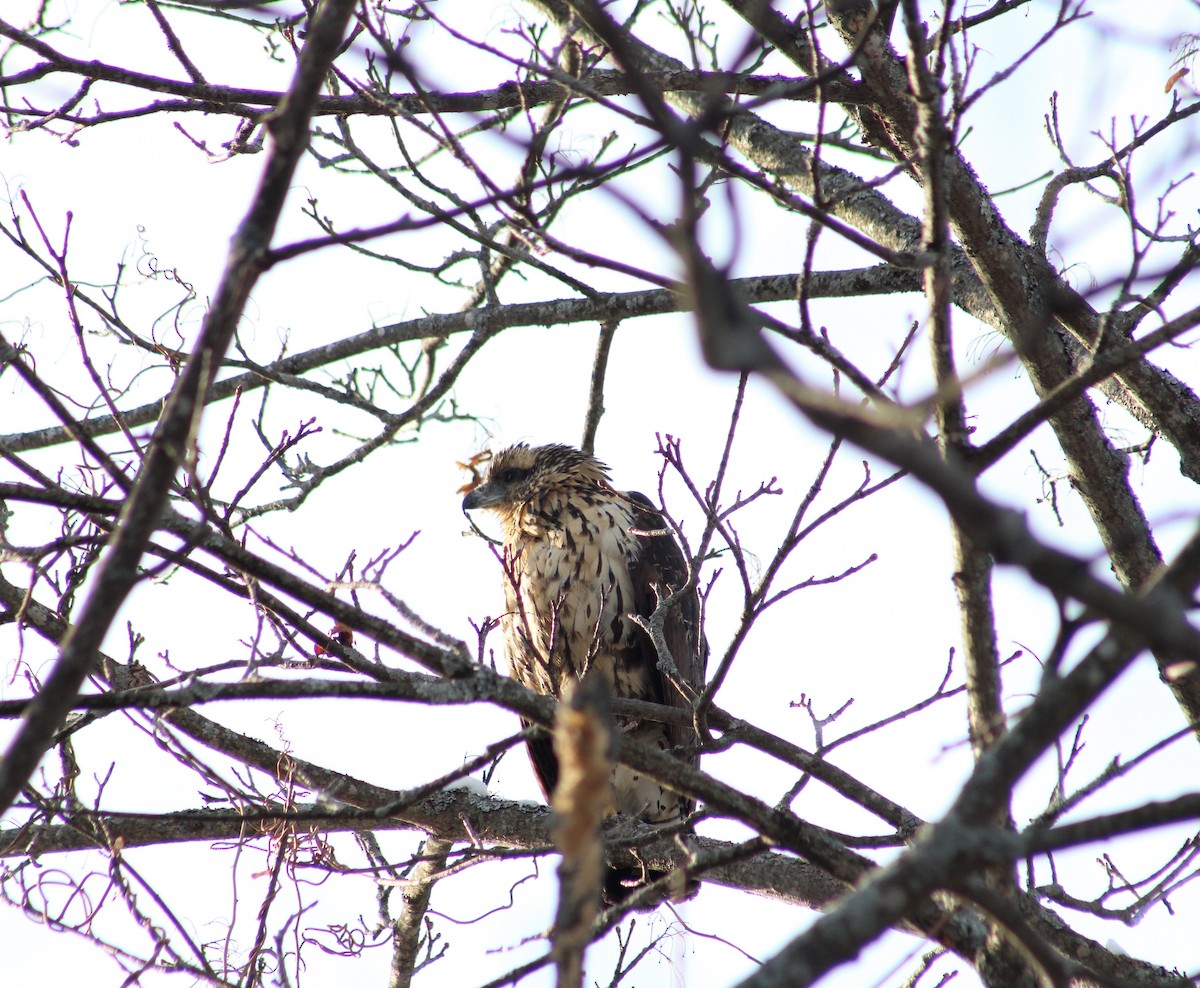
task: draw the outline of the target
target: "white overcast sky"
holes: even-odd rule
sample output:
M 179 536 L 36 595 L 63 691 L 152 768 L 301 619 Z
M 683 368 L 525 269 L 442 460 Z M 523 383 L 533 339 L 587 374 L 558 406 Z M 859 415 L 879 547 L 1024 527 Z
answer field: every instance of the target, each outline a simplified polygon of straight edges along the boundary
M 458 637 L 498 607 L 498 572 L 483 543 L 463 536 L 456 461 L 493 442 L 579 441 L 595 326 L 506 331 L 464 375 L 456 390 L 495 436 L 468 424 L 435 428 L 417 445 L 377 454 L 346 483 L 321 488 L 299 514 L 265 518 L 257 527 L 331 573 L 352 549 L 365 558 L 419 530 L 420 536 L 389 573 L 397 592 L 426 619 Z M 881 558 L 851 585 L 803 592 L 763 623 L 720 698 L 722 706 L 806 745 L 813 740 L 806 719 L 788 703 L 807 693 L 827 713 L 853 697 L 854 705 L 830 731 L 844 734 L 932 691 L 958 635 L 943 514 L 934 500 L 910 484 L 896 486 L 864 511 L 891 522 L 861 526 L 856 515 L 813 538 L 793 564 L 793 577 L 835 574 L 875 551 Z M 213 165 L 161 115 L 81 133 L 71 148 L 42 133 L 15 135 L 0 146 L 0 170 L 10 199 L 23 189 L 49 230 L 60 231 L 70 209 L 73 273 L 81 283 L 110 281 L 115 258 L 150 255 L 198 289 L 189 324 L 194 332 L 223 267 L 227 243 L 252 193 L 263 159 L 250 155 Z M 1195 4 L 1176 0 L 1141 4 L 1122 41 L 1098 28 L 1127 16 L 1133 4 L 1094 2 L 1097 28 L 1041 53 L 974 110 L 964 148 L 991 190 L 1013 188 L 1059 166 L 1041 123 L 1056 90 L 1068 147 L 1081 164 L 1096 161 L 1102 150 L 1090 131 L 1166 112 L 1170 55 L 1161 42 L 1175 30 L 1200 27 Z M 656 475 L 655 432 L 679 435 L 697 477 L 709 477 L 722 443 L 736 382 L 703 367 L 687 316 L 630 321 L 617 335 L 609 377 L 613 390 L 596 446 L 618 486 L 653 491 Z M 272 743 L 284 737 L 299 755 L 397 789 L 429 778 L 515 728 L 510 714 L 486 708 L 424 710 L 389 704 L 230 704 L 204 713 Z M 460 299 L 383 264 L 369 270 L 326 252 L 282 266 L 261 279 L 246 315 L 246 334 L 265 359 L 285 335 L 293 352 L 394 320 L 456 309 Z M 893 732 L 891 743 L 843 748 L 837 763 L 927 818 L 942 811 L 969 766 L 962 707 L 950 703 Z M 250 628 L 248 615 L 232 603 L 197 613 L 177 588 L 146 587 L 133 595 L 107 644 L 117 656 L 126 654 L 126 619 L 147 637 L 146 655 L 167 649 L 184 669 L 217 661 L 213 643 L 233 644 L 239 634 L 210 635 L 209 628 Z M 790 496 L 806 489 L 827 444 L 762 387 L 751 386 L 731 484 L 749 489 L 774 475 Z M 550 882 L 487 925 L 446 928 L 453 947 L 426 983 L 471 984 L 542 952 L 538 942 L 498 956 L 480 952 L 545 926 L 552 906 Z M 1109 738 L 1078 776 L 1089 778 L 1116 749 L 1132 755 L 1180 724 L 1179 711 L 1143 659 L 1093 712 L 1094 730 Z M 118 984 L 117 969 L 69 937 L 38 929 L 13 910 L 0 910 L 8 982 Z M 74 36 L 50 39 L 80 57 L 123 58 L 145 70 L 179 75 L 144 7 L 77 0 Z M 683 913 L 697 931 L 718 933 L 759 957 L 768 956 L 808 919 L 801 911 L 708 887 Z M 63 362 L 59 379 L 69 383 L 74 342 L 53 289 L 9 294 L 35 277 L 9 250 L 0 266 L 0 328 Z M 814 314 L 845 351 L 874 365 L 924 307 L 911 298 L 814 303 Z M 1069 493 L 1064 529 L 1034 503 L 1040 487 L 1029 457 L 1014 457 L 984 482 L 989 495 L 1025 511 L 1044 538 L 1099 558 L 1094 532 Z M 398 210 L 365 183 L 330 188 L 310 161 L 302 169 L 278 238 L 281 243 L 315 232 L 299 210 L 311 187 L 344 224 L 381 222 Z M 1052 643 L 1055 613 L 1020 577 L 1001 571 L 996 582 L 1001 648 L 1045 654 Z M 728 947 L 694 935 L 675 944 L 676 956 L 648 962 L 633 984 L 669 984 L 672 967 L 683 963 L 689 985 L 727 985 L 750 971 L 752 962 Z M 1191 533 L 1196 488 L 1180 480 L 1171 451 L 1161 448 L 1138 489 L 1152 520 L 1179 519 L 1159 531 L 1165 554 Z M 734 273 L 796 271 L 803 260 L 803 228 L 749 211 Z M 151 757 L 142 765 L 118 764 L 105 804 L 130 809 L 196 805 L 193 790 L 172 791 L 171 764 Z M 1091 813 L 1126 804 L 1140 791 L 1162 799 L 1194 788 L 1200 758 L 1193 743 L 1162 755 L 1133 791 L 1118 785 L 1088 806 Z M 1128 952 L 1187 970 L 1200 969 L 1200 940 L 1176 926 L 1148 923 L 1119 937 Z M 1118 225 L 1097 228 L 1093 205 L 1077 190 L 1066 199 L 1053 238 L 1067 264 L 1077 251 L 1095 264 L 1097 237 L 1123 237 Z M 1000 68 L 1024 37 L 1039 35 L 1054 4 L 1039 1 L 980 37 L 978 77 Z M 613 203 L 594 222 L 596 252 L 629 251 L 671 272 L 635 221 Z M 707 768 L 773 801 L 791 781 L 779 767 L 737 752 L 707 760 Z M 169 888 L 225 853 L 199 846 L 139 851 L 139 868 Z M 471 918 L 507 900 L 501 880 L 486 898 L 469 875 L 438 885 L 433 907 L 454 918 Z M 891 967 L 917 945 L 897 934 L 873 950 L 866 966 L 833 974 L 830 985 L 895 984 Z M 283 86 L 287 76 L 246 78 L 254 53 L 209 48 L 201 63 L 212 81 Z M 0 380 L 0 433 L 49 421 L 9 373 Z M 351 966 L 312 954 L 311 985 L 350 977 L 377 984 L 388 958 L 380 950 Z M 197 884 L 190 914 L 206 939 L 228 918 L 230 889 Z M 86 770 L 102 773 L 131 732 L 112 717 L 83 744 Z M 987 413 L 989 400 L 1010 401 L 1019 372 L 1007 365 L 970 395 L 985 431 L 1007 420 Z M 813 788 L 795 808 L 834 829 L 872 826 Z M 539 798 L 524 759 L 511 756 L 493 779 L 493 792 L 507 798 Z M 167 305 L 172 289 L 159 278 L 128 287 L 125 302 L 148 323 Z M 455 91 L 504 81 L 483 59 L 470 77 L 458 62 L 430 75 Z M 734 588 L 728 574 L 707 630 L 717 653 L 734 625 Z M 768 550 L 781 518 L 765 509 L 742 519 L 746 544 Z M 1123 860 L 1155 862 L 1175 832 L 1122 842 Z M 1049 769 L 1038 769 L 1015 810 L 1018 823 L 1040 810 Z M 1012 227 L 1027 232 L 1037 189 L 1001 200 Z M 831 498 L 856 486 L 863 458 L 850 452 L 829 481 Z M 213 146 L 232 135 L 228 117 L 188 120 L 186 126 Z M 996 345 L 985 330 L 958 316 L 959 331 L 978 358 Z M 1006 685 L 1013 697 L 1036 684 L 1035 662 L 1016 665 Z M 913 398 L 927 385 L 921 345 L 902 390 Z M 1167 359 L 1194 386 L 1200 383 L 1194 355 L 1177 349 Z M 510 280 L 504 301 L 543 297 L 543 287 Z M 478 3 L 500 32 L 514 17 L 512 6 Z M 1064 857 L 1101 882 L 1092 847 Z M 864 264 L 863 254 L 830 248 L 825 266 Z M 307 410 L 281 402 L 274 423 L 293 428 Z M 205 442 L 215 446 L 224 422 L 219 411 L 206 422 Z M 1136 443 L 1145 437 L 1116 410 L 1104 411 Z M 1056 464 L 1051 440 L 1039 433 L 1029 443 Z M 699 524 L 674 487 L 669 493 L 693 531 Z M 24 696 L 26 683 L 4 680 L 0 697 Z M 358 909 L 370 914 L 373 889 L 363 878 Z M 654 188 L 645 190 L 645 206 L 672 207 Z M 740 834 L 728 823 L 705 831 L 717 837 Z M 1078 284 L 1114 273 L 1076 271 Z M 12 629 L 0 629 L 0 643 L 13 647 Z M 1196 891 L 1180 893 L 1195 916 Z M 154 375 L 144 385 L 148 397 L 163 380 Z M 419 748 L 421 732 L 442 742 Z M 244 876 L 249 903 L 259 887 Z M 43 860 L 50 881 L 58 861 Z M 78 83 L 61 79 L 64 97 Z

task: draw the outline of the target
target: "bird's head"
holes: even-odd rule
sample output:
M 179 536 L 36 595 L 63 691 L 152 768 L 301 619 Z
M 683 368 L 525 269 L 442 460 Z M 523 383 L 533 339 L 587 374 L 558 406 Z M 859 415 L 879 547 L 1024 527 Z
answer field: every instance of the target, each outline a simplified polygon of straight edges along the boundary
M 609 486 L 607 467 L 591 455 L 566 445 L 549 445 L 533 447 L 519 443 L 495 453 L 490 460 L 482 482 L 468 493 L 463 500 L 463 510 L 490 509 L 499 513 L 506 522 L 517 514 L 523 506 L 532 501 L 560 491 L 568 496 L 572 491 Z

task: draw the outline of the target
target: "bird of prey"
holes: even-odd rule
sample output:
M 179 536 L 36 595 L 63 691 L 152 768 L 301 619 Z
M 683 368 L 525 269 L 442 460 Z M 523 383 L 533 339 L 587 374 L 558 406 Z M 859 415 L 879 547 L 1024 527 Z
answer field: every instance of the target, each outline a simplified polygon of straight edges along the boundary
M 688 563 L 660 513 L 643 494 L 617 491 L 610 482 L 607 467 L 593 456 L 566 445 L 531 446 L 518 444 L 493 454 L 483 480 L 464 497 L 463 510 L 488 509 L 498 514 L 504 533 L 503 561 L 506 606 L 501 624 L 510 675 L 535 692 L 560 698 L 568 687 L 588 673 L 602 675 L 615 697 L 646 700 L 687 710 L 703 687 L 707 650 L 700 627 L 699 598 L 694 586 L 670 606 L 663 626 L 665 643 L 679 675 L 668 675 L 648 632 L 632 620 L 630 615 L 651 616 L 660 600 L 687 585 Z M 654 824 L 679 822 L 691 812 L 693 801 L 628 767 L 617 765 L 612 778 L 612 809 Z M 628 720 L 616 723 L 622 735 L 663 750 L 696 744 L 692 727 Z M 540 733 L 527 742 L 536 777 L 549 800 L 557 782 L 558 768 L 550 738 Z M 694 749 L 679 756 L 693 766 L 699 757 Z

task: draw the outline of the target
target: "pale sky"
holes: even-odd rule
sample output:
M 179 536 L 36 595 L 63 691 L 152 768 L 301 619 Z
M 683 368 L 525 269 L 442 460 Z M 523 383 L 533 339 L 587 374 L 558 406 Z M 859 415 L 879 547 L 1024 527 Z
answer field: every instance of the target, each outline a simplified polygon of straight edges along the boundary
M 421 532 L 388 573 L 392 589 L 429 622 L 461 638 L 500 606 L 498 567 L 481 540 L 463 537 L 457 461 L 494 442 L 579 442 L 596 326 L 506 330 L 462 376 L 454 393 L 484 424 L 431 425 L 419 444 L 388 449 L 314 494 L 301 512 L 263 517 L 252 525 L 330 576 L 352 550 L 362 560 Z M 848 733 L 932 692 L 959 637 L 943 509 L 914 484 L 901 482 L 816 534 L 788 565 L 792 580 L 838 573 L 874 552 L 880 559 L 848 583 L 803 591 L 763 619 L 718 701 L 806 747 L 813 742 L 807 717 L 788 703 L 807 694 L 825 714 L 854 699 L 829 736 Z M 224 263 L 225 249 L 263 167 L 261 155 L 212 164 L 161 115 L 86 131 L 71 148 L 42 133 L 12 135 L 0 151 L 8 199 L 23 189 L 50 233 L 73 211 L 70 260 L 78 283 L 106 283 L 121 255 L 144 276 L 122 292 L 128 315 L 147 328 L 178 294 L 167 270 L 196 288 L 182 331 L 195 333 Z M 1198 28 L 1194 3 L 1139 4 L 1138 43 L 1104 42 L 1100 32 L 1072 32 L 1090 45 L 1053 44 L 974 109 L 964 147 L 989 189 L 1011 189 L 1059 166 L 1041 125 L 1050 92 L 1058 91 L 1064 134 L 1075 161 L 1091 164 L 1104 152 L 1090 131 L 1166 112 L 1170 54 L 1159 44 L 1168 24 Z M 328 766 L 395 788 L 426 781 L 516 729 L 515 718 L 501 710 L 322 701 L 210 705 L 203 714 Z M 619 487 L 654 492 L 656 432 L 679 436 L 697 478 L 708 479 L 721 449 L 736 382 L 704 367 L 686 314 L 627 322 L 614 343 L 608 409 L 596 445 Z M 265 361 L 286 337 L 293 353 L 387 322 L 457 309 L 462 296 L 391 268 L 324 252 L 282 266 L 261 279 L 245 317 L 245 338 Z M 754 968 L 743 954 L 702 934 L 718 934 L 758 958 L 766 958 L 810 921 L 808 912 L 708 885 L 680 914 L 696 932 L 673 940 L 670 955 L 644 962 L 630 984 L 668 985 L 681 964 L 691 985 L 733 984 Z M 942 812 L 970 767 L 961 699 L 893 728 L 888 740 L 840 748 L 836 763 L 928 819 Z M 774 475 L 786 494 L 743 513 L 738 526 L 748 547 L 766 555 L 813 475 L 828 444 L 760 384 L 750 385 L 728 490 L 751 489 Z M 126 620 L 144 637 L 147 658 L 166 650 L 181 669 L 245 656 L 236 642 L 253 632 L 245 607 L 183 592 L 187 577 L 136 591 L 106 644 L 117 657 L 128 655 Z M 443 925 L 452 947 L 423 983 L 473 985 L 542 953 L 543 941 L 511 946 L 550 922 L 553 860 L 542 860 L 542 880 L 518 887 L 516 907 L 470 926 Z M 116 715 L 87 731 L 79 746 L 85 773 L 104 774 L 117 757 L 104 805 L 131 810 L 197 806 L 194 784 Z M 1117 753 L 1130 757 L 1183 724 L 1148 657 L 1096 706 L 1075 783 L 1090 779 Z M 11 982 L 120 984 L 119 970 L 91 948 L 0 908 L 0 932 Z M 73 340 L 53 286 L 12 295 L 35 276 L 9 249 L 0 261 L 0 329 L 57 361 L 56 382 L 78 382 Z M 219 882 L 187 884 L 190 870 L 229 869 L 235 852 L 188 844 L 129 853 L 148 881 L 181 894 L 196 938 L 215 938 L 229 919 L 232 888 Z M 1023 576 L 1002 569 L 995 585 L 1002 652 L 1029 651 L 1005 673 L 1011 711 L 1037 682 L 1037 662 L 1052 646 L 1056 614 Z M 814 317 L 843 349 L 869 368 L 882 367 L 924 302 L 913 297 L 813 302 Z M 53 41 L 86 57 L 113 58 L 118 43 L 143 70 L 179 74 L 143 8 L 77 0 L 77 36 Z M 1024 510 L 1039 537 L 1099 559 L 1095 535 L 1079 502 L 1062 485 L 1064 528 L 1039 504 L 1040 482 L 1029 455 L 1017 455 L 985 477 L 984 490 L 998 501 Z M 1087 192 L 1069 192 L 1051 237 L 1080 287 L 1120 270 L 1124 244 L 1116 226 L 1098 226 Z M 315 234 L 299 210 L 310 193 L 343 224 L 381 222 L 402 210 L 364 183 L 331 182 L 309 161 L 300 172 L 277 242 Z M 1167 554 L 1192 532 L 1195 494 L 1165 443 L 1134 474 L 1147 513 Z M 1200 969 L 1196 890 L 1189 887 L 1172 900 L 1178 914 L 1120 932 L 1127 952 L 1191 972 Z M 804 229 L 739 201 L 745 224 L 734 274 L 793 272 L 803 265 Z M 1186 741 L 1087 804 L 1087 815 L 1195 789 L 1200 753 Z M 675 274 L 660 247 L 617 202 L 576 205 L 596 237 L 590 245 Z M 509 884 L 533 870 L 520 862 L 439 883 L 432 908 L 459 921 L 507 903 Z M 969 401 L 985 436 L 1033 402 L 1020 371 L 1007 364 L 970 389 Z M 895 933 L 824 983 L 835 987 L 898 983 L 902 960 L 925 946 Z M 705 759 L 704 768 L 774 802 L 794 780 L 782 767 L 740 750 Z M 1040 33 L 1052 3 L 1036 3 L 981 37 L 977 80 L 1001 67 L 1020 39 L 1002 31 Z M 389 958 L 386 947 L 354 963 L 309 951 L 308 984 L 380 983 Z M 880 828 L 812 784 L 793 808 L 821 825 L 875 833 Z M 1182 826 L 1120 841 L 1119 856 L 1134 873 L 1157 864 L 1195 829 Z M 49 422 L 10 373 L 0 378 L 0 433 Z M 338 882 L 313 916 L 373 915 L 374 885 L 366 878 Z M 718 656 L 736 622 L 737 582 L 729 571 L 717 583 L 706 632 Z M 211 50 L 203 64 L 215 80 L 282 87 L 287 76 L 244 78 L 254 53 Z M 490 789 L 504 799 L 540 799 L 524 757 L 516 751 L 498 769 Z M 999 343 L 987 330 L 956 313 L 964 369 L 978 368 Z M 1023 783 L 1013 812 L 1019 825 L 1044 807 L 1053 768 L 1048 762 Z M 826 485 L 825 507 L 855 489 L 864 457 L 847 448 Z M 1059 856 L 1084 891 L 1105 881 L 1093 846 Z M 442 65 L 448 89 L 503 82 L 483 59 L 479 66 Z M 319 462 L 346 449 L 333 430 L 362 424 L 349 415 L 321 421 L 327 430 L 307 451 Z M 1026 233 L 1040 184 L 1001 200 L 1011 226 Z M 923 337 L 899 386 L 905 399 L 924 395 L 928 382 Z M 272 428 L 291 429 L 312 411 L 280 393 L 269 417 Z M 566 288 L 509 280 L 503 301 L 567 296 Z M 188 132 L 215 145 L 232 135 L 230 119 L 188 119 Z M 255 909 L 264 855 L 247 851 L 238 878 Z M 200 437 L 202 454 L 218 446 L 229 404 L 213 407 Z M 1174 348 L 1161 358 L 1195 387 L 1200 380 L 1194 353 Z M 825 238 L 824 267 L 862 265 L 865 255 Z M 666 502 L 695 533 L 701 520 L 675 483 Z M 1051 469 L 1062 461 L 1044 428 L 1027 443 Z M 604 983 L 615 957 L 611 942 L 593 952 L 594 977 Z M 1103 415 L 1137 444 L 1145 435 L 1112 405 Z M 136 383 L 142 401 L 161 394 L 165 377 L 156 371 Z M 1095 24 L 1114 23 L 1129 5 L 1102 0 Z M 722 821 L 701 826 L 707 836 L 737 838 L 743 829 Z M 1100 270 L 1099 236 L 1114 238 L 1112 270 Z M 406 834 L 381 838 L 401 859 L 414 844 Z M 520 7 L 488 6 L 499 33 Z M 4 677 L 0 697 L 27 696 L 27 683 Z M 132 739 L 148 754 L 136 765 L 117 756 Z M 904 209 L 919 210 L 919 197 L 888 185 Z M 710 229 L 718 242 L 730 214 L 718 205 Z M 567 134 L 584 145 L 595 139 L 580 118 Z M 661 190 L 646 185 L 644 206 L 664 209 Z M 68 860 L 42 860 L 48 886 Z M 638 921 L 652 928 L 675 919 L 662 910 Z M 334 847 L 356 861 L 352 839 L 338 836 Z M 234 448 L 247 464 L 256 447 L 249 441 Z M 53 654 L 29 641 L 46 671 Z M 1071 917 L 1082 932 L 1111 929 Z M 13 649 L 13 629 L 0 627 L 0 642 Z M 1197 202 L 1193 182 L 1175 203 Z M 615 280 L 587 270 L 596 285 Z M 526 983 L 551 984 L 547 971 Z M 814 384 L 828 381 L 813 362 Z M 874 480 L 890 471 L 872 462 Z M 98 900 L 103 879 L 87 885 Z

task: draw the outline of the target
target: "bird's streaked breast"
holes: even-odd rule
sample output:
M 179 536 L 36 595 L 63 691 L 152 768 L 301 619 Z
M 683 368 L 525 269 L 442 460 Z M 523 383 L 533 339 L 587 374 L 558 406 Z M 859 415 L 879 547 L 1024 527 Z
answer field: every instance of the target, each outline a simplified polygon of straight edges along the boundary
M 646 687 L 629 674 L 617 671 L 624 665 L 616 653 L 632 646 L 637 630 L 627 616 L 634 598 L 630 566 L 640 550 L 638 538 L 629 531 L 633 524 L 632 510 L 620 500 L 603 503 L 595 497 L 562 499 L 558 504 L 526 508 L 525 519 L 538 518 L 537 531 L 516 532 L 507 547 L 515 580 L 508 582 L 508 639 L 519 636 L 528 646 L 510 657 L 514 675 L 538 691 L 558 693 L 563 675 L 577 677 L 590 666 L 603 670 L 618 696 L 647 696 Z

